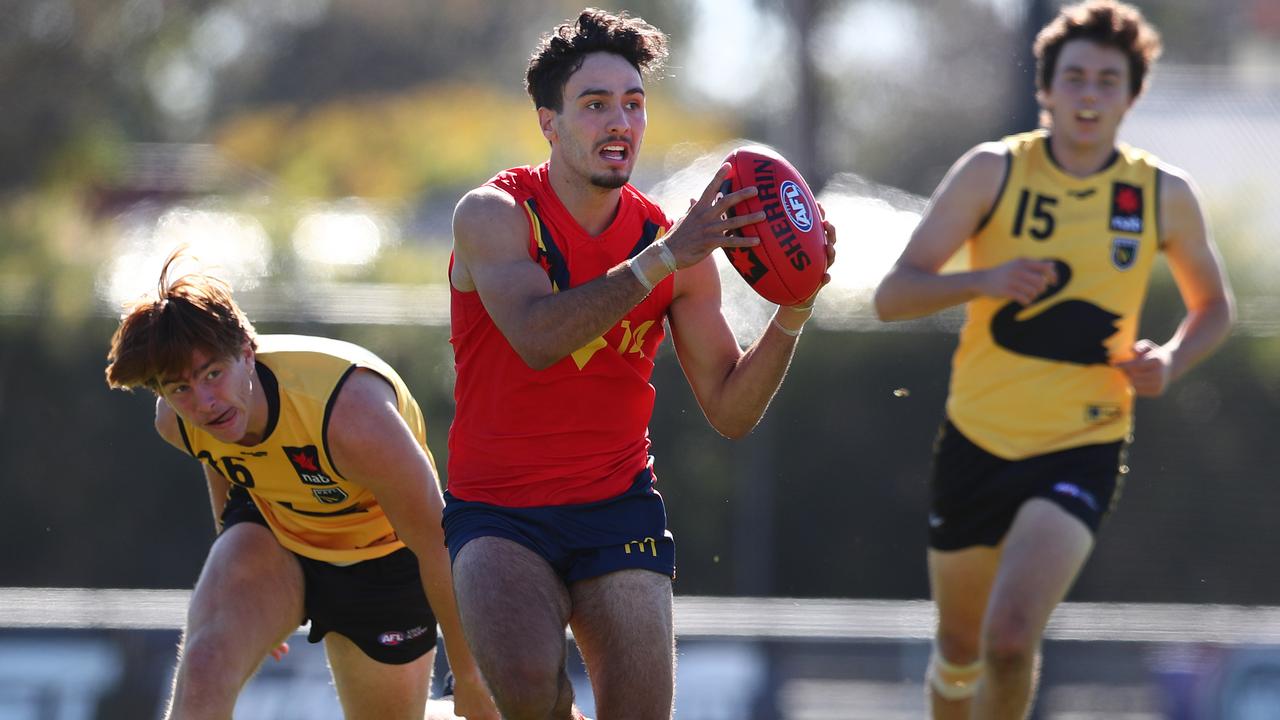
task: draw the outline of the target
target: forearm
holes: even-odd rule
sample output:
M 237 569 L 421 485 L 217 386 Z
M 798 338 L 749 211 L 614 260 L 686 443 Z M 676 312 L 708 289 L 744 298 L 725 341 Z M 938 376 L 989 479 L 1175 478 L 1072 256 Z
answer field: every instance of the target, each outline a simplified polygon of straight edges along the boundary
M 662 260 L 662 247 L 655 244 L 636 256 L 613 267 L 602 276 L 580 286 L 541 297 L 530 304 L 506 333 L 508 340 L 525 361 L 535 369 L 545 369 L 606 333 L 629 311 L 642 301 L 657 284 L 671 274 L 674 269 Z
M 1176 380 L 1209 355 L 1224 342 L 1228 335 L 1234 318 L 1234 310 L 1231 301 L 1224 297 L 1188 312 L 1170 340 L 1164 346 L 1170 357 L 1170 380 Z
M 456 677 L 468 680 L 479 679 L 479 672 L 462 630 L 451 581 L 451 570 L 447 549 L 442 544 L 418 553 L 422 583 L 444 639 L 445 649 L 451 669 Z
M 973 271 L 943 274 L 934 273 L 899 264 L 894 267 L 877 288 L 874 299 L 875 310 L 879 319 L 886 322 L 919 318 L 971 300 L 980 294 L 980 281 L 983 271 Z
M 728 370 L 719 389 L 705 404 L 705 411 L 710 424 L 724 436 L 737 439 L 745 436 L 757 425 L 783 381 L 796 347 L 800 330 L 811 315 L 813 309 L 799 310 L 780 306 L 762 335 Z

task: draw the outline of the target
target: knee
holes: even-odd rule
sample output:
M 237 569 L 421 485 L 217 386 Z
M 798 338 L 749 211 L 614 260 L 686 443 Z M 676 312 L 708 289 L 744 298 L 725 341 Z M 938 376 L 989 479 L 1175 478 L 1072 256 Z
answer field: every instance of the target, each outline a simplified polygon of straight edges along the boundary
M 1032 663 L 1037 653 L 1042 629 L 1018 612 L 1002 612 L 989 618 L 983 640 L 983 660 L 996 672 L 1003 670 L 1020 671 Z
M 980 644 L 980 633 L 978 628 L 956 630 L 940 627 L 935 637 L 935 653 L 943 658 L 949 663 L 957 665 L 967 665 L 979 660 L 981 651 Z
M 530 667 L 524 667 L 515 673 L 510 673 L 497 683 L 491 679 L 489 683 L 503 717 L 512 720 L 540 720 L 569 718 L 573 702 L 573 688 L 562 668 L 555 674 L 537 671 Z
M 982 660 L 972 660 L 962 663 L 950 658 L 939 646 L 935 645 L 931 654 L 926 676 L 928 686 L 941 698 L 952 701 L 960 701 L 971 697 L 977 692 L 978 684 L 983 674 L 984 664 Z

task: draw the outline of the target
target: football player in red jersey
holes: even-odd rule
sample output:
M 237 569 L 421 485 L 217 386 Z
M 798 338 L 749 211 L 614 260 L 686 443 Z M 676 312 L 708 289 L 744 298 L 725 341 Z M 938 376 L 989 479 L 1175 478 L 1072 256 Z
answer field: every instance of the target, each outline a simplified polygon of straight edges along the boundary
M 1135 7 L 1112 0 L 1092 0 L 1063 8 L 1036 38 L 1037 81 L 1044 128 L 978 146 L 961 158 L 944 179 L 902 256 L 877 289 L 876 308 L 883 320 L 908 319 L 966 302 L 967 318 L 954 359 L 946 421 L 935 447 L 929 519 L 929 573 L 939 619 L 927 680 L 934 718 L 1023 718 L 1032 706 L 1041 638 L 1051 613 L 1064 598 L 1093 549 L 1096 532 L 1119 497 L 1135 396 L 1157 396 L 1225 340 L 1232 321 L 1232 297 L 1194 187 L 1186 173 L 1116 140 L 1120 123 L 1141 93 L 1148 70 L 1160 51 L 1160 38 Z M 1163 344 L 1138 338 L 1137 327 L 1151 266 L 1161 252 L 1168 262 L 1188 313 L 1173 336 Z M 967 243 L 973 270 L 941 275 L 942 265 Z
M 505 171 L 465 196 L 456 207 L 450 280 L 457 409 L 450 435 L 449 479 L 444 522 L 464 631 L 504 717 L 568 720 L 574 695 L 565 672 L 564 629 L 569 624 L 588 669 L 600 718 L 669 718 L 673 696 L 672 586 L 674 551 L 648 450 L 652 361 L 669 324 L 681 366 L 712 427 L 728 437 L 742 437 L 756 425 L 783 378 L 801 329 L 812 313 L 813 299 L 777 311 L 770 326 L 744 352 L 723 317 L 714 249 L 757 243 L 730 232 L 763 219 L 763 212 L 724 219 L 726 209 L 757 193 L 754 186 L 717 198 L 728 165 L 723 167 L 683 218 L 672 226 L 660 208 L 628 183 L 647 128 L 644 72 L 658 68 L 666 54 L 666 36 L 642 20 L 589 9 L 545 35 L 528 66 L 527 83 L 550 154 L 548 163 Z M 827 265 L 834 260 L 834 228 L 825 223 Z

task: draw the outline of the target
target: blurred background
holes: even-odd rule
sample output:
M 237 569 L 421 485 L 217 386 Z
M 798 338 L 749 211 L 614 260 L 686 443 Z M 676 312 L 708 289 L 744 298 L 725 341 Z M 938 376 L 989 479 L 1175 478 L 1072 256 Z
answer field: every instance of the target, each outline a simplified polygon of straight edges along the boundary
M 230 282 L 259 331 L 328 335 L 367 345 L 399 369 L 427 413 L 431 446 L 443 475 L 453 387 L 446 278 L 452 208 L 461 195 L 508 166 L 540 163 L 548 153 L 522 82 L 526 60 L 540 33 L 582 9 L 573 2 L 478 3 L 471 0 L 202 0 L 0 0 L 0 452 L 7 520 L 0 527 L 0 588 L 190 589 L 214 534 L 199 468 L 154 435 L 152 395 L 107 391 L 103 357 L 123 302 L 153 289 L 163 256 L 183 241 Z M 769 617 L 730 643 L 711 624 L 682 638 L 681 701 L 722 683 L 742 696 L 681 707 L 680 717 L 921 717 L 928 630 L 924 557 L 926 484 L 931 442 L 940 419 L 959 312 L 887 327 L 869 311 L 870 291 L 900 252 L 930 193 L 955 159 L 976 143 L 1036 126 L 1031 37 L 1058 9 L 1053 0 L 635 0 L 624 7 L 670 33 L 673 54 L 663 77 L 649 80 L 649 129 L 633 182 L 678 216 L 731 147 L 749 140 L 776 146 L 804 173 L 840 231 L 840 258 L 784 385 L 759 429 L 738 443 L 719 438 L 700 415 L 668 344 L 653 376 L 659 397 L 651 428 L 658 473 L 679 548 L 679 598 L 796 598 L 796 617 L 826 601 L 891 601 L 918 621 L 918 632 L 763 639 Z M 1270 196 L 1280 172 L 1280 4 L 1273 0 L 1166 0 L 1139 4 L 1165 36 L 1165 54 L 1120 135 L 1196 177 L 1239 301 L 1240 323 L 1223 349 L 1157 401 L 1141 400 L 1125 495 L 1069 600 L 1080 603 L 1175 604 L 1187 610 L 1277 604 L 1280 576 L 1271 557 L 1280 489 L 1280 325 L 1278 205 Z M 1260 631 L 1225 643 L 1205 637 L 1131 642 L 1050 644 L 1040 717 L 1280 717 L 1280 659 Z M 0 713 L 2 717 L 155 717 L 182 614 L 166 629 L 39 628 L 0 604 Z M 725 274 L 726 308 L 744 344 L 757 336 L 770 312 L 732 272 Z M 1141 332 L 1163 342 L 1183 312 L 1164 266 L 1155 276 Z M 71 660 L 51 661 L 50 682 L 22 675 L 55 646 L 117 670 L 67 681 Z M 300 650 L 291 662 L 313 674 L 329 712 L 337 712 L 319 657 Z M 1113 692 L 1053 693 L 1057 661 L 1063 689 L 1109 677 Z M 243 717 L 293 717 L 262 699 L 243 705 Z M 283 669 L 283 687 L 301 687 L 303 671 Z M 880 689 L 847 695 L 869 679 Z

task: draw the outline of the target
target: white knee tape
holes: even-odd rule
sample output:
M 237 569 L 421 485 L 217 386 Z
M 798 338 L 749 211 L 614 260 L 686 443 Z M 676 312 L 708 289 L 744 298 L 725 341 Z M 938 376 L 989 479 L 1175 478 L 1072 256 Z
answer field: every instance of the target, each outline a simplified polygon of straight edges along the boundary
M 977 691 L 979 681 L 984 669 L 984 662 L 979 660 L 967 665 L 956 665 L 946 660 L 935 646 L 931 654 L 927 677 L 930 686 L 943 698 L 949 700 L 959 700 L 972 697 Z

